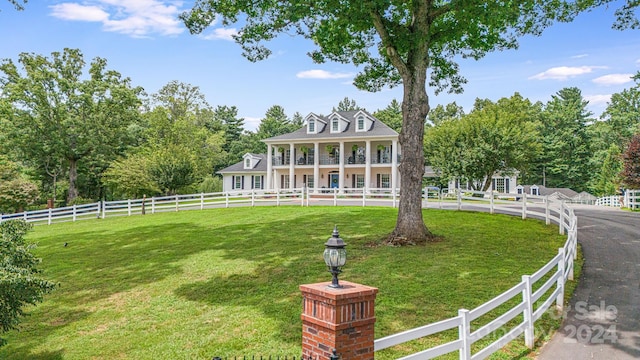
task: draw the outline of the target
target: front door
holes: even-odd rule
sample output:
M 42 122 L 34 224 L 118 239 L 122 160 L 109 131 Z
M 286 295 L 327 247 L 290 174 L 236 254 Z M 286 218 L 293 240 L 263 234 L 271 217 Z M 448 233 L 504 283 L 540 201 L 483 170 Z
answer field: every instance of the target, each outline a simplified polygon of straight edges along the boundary
M 331 173 L 330 175 L 329 173 L 330 188 L 339 188 L 339 174 L 337 173 Z

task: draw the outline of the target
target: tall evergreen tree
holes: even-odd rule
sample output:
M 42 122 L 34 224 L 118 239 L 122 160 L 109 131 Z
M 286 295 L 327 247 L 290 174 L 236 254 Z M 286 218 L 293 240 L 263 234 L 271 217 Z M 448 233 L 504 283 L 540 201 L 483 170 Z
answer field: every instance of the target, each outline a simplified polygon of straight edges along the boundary
M 542 161 L 536 170 L 541 177 L 544 185 L 548 187 L 563 187 L 570 188 L 578 192 L 586 190 L 592 171 L 590 164 L 591 151 L 589 139 L 587 132 L 587 123 L 592 122 L 591 112 L 587 110 L 588 101 L 584 100 L 579 89 L 573 87 L 560 90 L 546 105 L 542 114 L 542 120 L 540 124 L 540 131 L 543 141 L 543 148 Z
M 355 100 L 350 99 L 346 96 L 344 99 L 339 102 L 338 106 L 333 108 L 333 111 L 353 111 L 362 110 L 362 108 L 357 105 Z
M 389 105 L 385 108 L 381 110 L 374 112 L 373 116 L 379 120 L 399 133 L 402 128 L 402 104 L 395 99 L 393 99 Z

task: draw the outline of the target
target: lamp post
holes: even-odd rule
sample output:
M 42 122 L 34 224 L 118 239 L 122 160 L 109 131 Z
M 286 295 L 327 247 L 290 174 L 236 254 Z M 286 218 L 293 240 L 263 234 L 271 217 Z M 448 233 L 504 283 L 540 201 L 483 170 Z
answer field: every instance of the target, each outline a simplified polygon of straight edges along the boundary
M 335 288 L 342 288 L 338 280 L 338 275 L 342 272 L 341 268 L 346 264 L 346 251 L 345 249 L 346 245 L 341 237 L 339 237 L 339 233 L 336 225 L 334 228 L 332 235 L 325 244 L 325 249 L 323 254 L 325 262 L 329 270 L 328 270 L 332 275 L 332 282 L 328 287 Z

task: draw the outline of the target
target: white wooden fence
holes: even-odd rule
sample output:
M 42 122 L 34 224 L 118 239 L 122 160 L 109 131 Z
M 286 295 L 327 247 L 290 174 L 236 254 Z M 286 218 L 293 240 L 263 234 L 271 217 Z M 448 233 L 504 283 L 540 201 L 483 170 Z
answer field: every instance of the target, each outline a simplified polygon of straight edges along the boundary
M 407 359 L 429 359 L 458 350 L 460 359 L 484 359 L 524 333 L 525 346 L 534 347 L 534 323 L 555 303 L 557 310 L 562 310 L 564 300 L 565 282 L 573 279 L 573 266 L 577 253 L 577 220 L 573 210 L 563 202 L 551 200 L 547 197 L 530 195 L 469 191 L 446 194 L 427 190 L 423 195 L 425 206 L 436 201 L 439 208 L 464 209 L 472 210 L 481 208 L 492 213 L 497 211 L 518 215 L 525 219 L 530 216 L 544 219 L 547 224 L 553 222 L 559 225 L 559 232 L 568 236 L 563 247 L 558 249 L 558 254 L 535 273 L 522 276 L 522 281 L 503 293 L 474 309 L 459 309 L 458 316 L 375 340 L 374 347 L 376 351 L 452 329 L 458 329 L 458 339 L 402 358 Z M 328 189 L 315 193 L 303 188 L 284 191 L 265 191 L 261 190 L 183 195 L 130 200 L 101 202 L 63 208 L 24 212 L 0 216 L 0 222 L 15 219 L 23 219 L 28 222 L 38 224 L 143 214 L 219 207 L 273 205 L 278 206 L 283 204 L 304 206 L 317 205 L 376 205 L 397 206 L 399 199 L 397 190 L 387 189 L 350 189 L 346 190 Z M 487 323 L 478 326 L 478 319 L 513 299 L 520 299 L 516 305 Z M 488 336 L 496 337 L 496 332 L 504 330 L 508 323 L 512 326 L 509 331 L 481 349 L 471 352 L 471 345 Z M 640 202 L 640 190 L 631 201 Z
M 618 207 L 623 207 L 631 209 L 636 210 L 640 209 L 640 190 L 625 190 L 624 196 L 616 195 L 612 195 L 599 198 L 596 200 L 595 205 L 601 206 Z

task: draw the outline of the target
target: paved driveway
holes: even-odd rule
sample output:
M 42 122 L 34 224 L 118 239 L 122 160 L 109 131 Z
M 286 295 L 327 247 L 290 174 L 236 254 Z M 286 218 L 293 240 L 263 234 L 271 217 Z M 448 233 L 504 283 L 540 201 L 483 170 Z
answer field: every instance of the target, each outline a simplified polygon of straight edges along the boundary
M 537 358 L 541 360 L 584 359 L 606 360 L 627 359 L 640 359 L 640 213 L 634 213 L 608 208 L 582 206 L 574 208 L 578 219 L 578 240 L 582 246 L 585 262 L 579 284 L 570 301 L 570 307 L 560 329 L 541 350 Z

